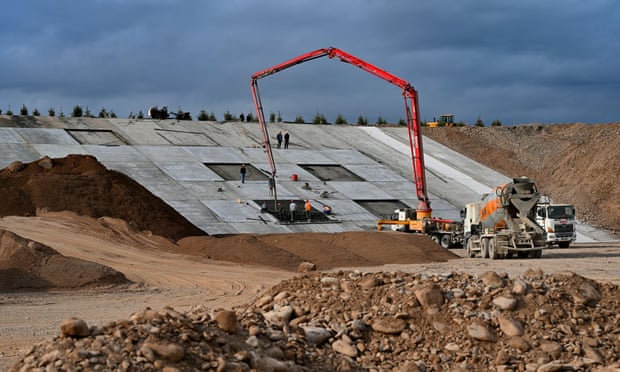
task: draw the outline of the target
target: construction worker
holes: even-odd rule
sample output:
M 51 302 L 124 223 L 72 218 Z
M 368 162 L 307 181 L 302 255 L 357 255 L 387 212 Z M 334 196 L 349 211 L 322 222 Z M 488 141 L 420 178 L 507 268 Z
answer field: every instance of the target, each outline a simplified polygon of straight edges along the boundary
M 306 199 L 304 208 L 307 220 L 309 223 L 311 220 L 311 213 L 312 207 L 311 203 L 309 199 Z
M 241 183 L 245 183 L 246 171 L 246 165 L 244 164 L 242 164 L 240 168 Z
M 294 215 L 297 207 L 295 201 L 293 200 L 292 199 L 289 206 L 290 216 L 290 221 L 293 222 L 294 222 Z
M 273 176 L 272 178 L 271 176 L 268 180 L 269 195 L 272 196 L 274 191 L 275 183 Z

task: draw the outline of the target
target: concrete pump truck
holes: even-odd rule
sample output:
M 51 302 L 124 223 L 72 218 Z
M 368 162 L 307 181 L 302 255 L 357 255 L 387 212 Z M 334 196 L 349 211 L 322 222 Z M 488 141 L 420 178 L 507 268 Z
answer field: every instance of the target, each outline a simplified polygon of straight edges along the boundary
M 343 62 L 351 64 L 382 79 L 399 87 L 402 91 L 404 101 L 414 180 L 418 202 L 417 208 L 408 208 L 395 211 L 391 218 L 379 220 L 377 225 L 379 230 L 385 225 L 398 226 L 402 231 L 421 233 L 426 234 L 446 248 L 460 244 L 463 236 L 461 222 L 433 217 L 427 190 L 420 124 L 417 92 L 410 83 L 378 67 L 336 48 L 329 47 L 306 53 L 277 65 L 257 72 L 252 75 L 250 81 L 253 99 L 258 119 L 263 134 L 263 143 L 271 169 L 271 176 L 274 180 L 276 176 L 276 169 L 258 86 L 258 80 L 299 64 L 325 56 L 331 59 L 336 58 Z M 277 205 L 277 194 L 274 187 L 274 205 Z

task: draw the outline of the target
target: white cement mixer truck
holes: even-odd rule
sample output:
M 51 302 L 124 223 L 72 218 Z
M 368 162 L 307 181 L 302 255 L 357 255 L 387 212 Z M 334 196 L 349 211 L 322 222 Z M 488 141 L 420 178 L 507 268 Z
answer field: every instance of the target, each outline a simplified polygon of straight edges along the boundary
M 478 254 L 484 258 L 496 259 L 505 257 L 509 258 L 515 255 L 522 258 L 528 257 L 537 258 L 541 257 L 543 248 L 547 248 L 544 230 L 536 221 L 537 204 L 540 196 L 534 181 L 526 177 L 516 178 L 510 183 L 495 188 L 493 193 L 483 195 L 480 201 L 467 204 L 463 212 L 465 248 L 470 257 L 474 257 Z

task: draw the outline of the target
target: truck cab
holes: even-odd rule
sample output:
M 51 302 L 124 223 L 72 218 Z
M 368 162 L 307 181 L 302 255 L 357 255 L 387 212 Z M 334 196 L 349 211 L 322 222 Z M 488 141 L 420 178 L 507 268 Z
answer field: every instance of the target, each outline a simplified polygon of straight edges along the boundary
M 561 248 L 568 248 L 572 242 L 576 241 L 575 216 L 575 209 L 573 205 L 569 204 L 552 204 L 548 198 L 542 198 L 537 205 L 536 220 L 539 225 L 544 228 L 546 243 L 548 246 L 557 245 Z

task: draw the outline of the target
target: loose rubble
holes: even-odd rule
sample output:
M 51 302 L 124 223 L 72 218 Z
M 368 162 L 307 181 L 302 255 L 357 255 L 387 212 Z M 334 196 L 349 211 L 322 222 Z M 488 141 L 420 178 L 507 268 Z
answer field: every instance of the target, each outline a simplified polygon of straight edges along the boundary
M 36 345 L 12 367 L 10 371 L 72 371 L 76 370 L 167 371 L 203 370 L 208 371 L 445 371 L 615 371 L 620 370 L 620 298 L 618 287 L 612 284 L 595 282 L 570 272 L 546 275 L 539 270 L 529 270 L 519 277 L 511 278 L 506 274 L 489 272 L 479 276 L 460 273 L 448 273 L 436 276 L 398 272 L 364 273 L 356 271 L 310 272 L 280 283 L 250 303 L 231 310 L 210 310 L 198 305 L 185 314 L 168 307 L 157 311 L 149 308 L 135 313 L 128 319 L 88 328 L 88 335 L 84 336 L 84 323 L 78 319 L 70 319 L 63 323 L 62 334 Z

